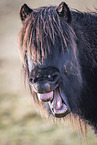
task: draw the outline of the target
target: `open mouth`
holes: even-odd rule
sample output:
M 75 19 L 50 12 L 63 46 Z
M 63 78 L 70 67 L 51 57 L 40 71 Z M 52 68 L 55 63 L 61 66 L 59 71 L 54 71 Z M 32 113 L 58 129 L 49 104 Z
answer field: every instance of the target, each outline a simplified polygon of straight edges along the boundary
M 43 102 L 48 102 L 49 106 L 49 107 L 51 111 L 54 116 L 59 118 L 64 117 L 69 113 L 70 113 L 70 109 L 68 104 L 67 101 L 66 97 L 63 92 L 61 88 L 56 88 L 55 90 L 48 93 L 40 94 L 38 92 L 37 96 L 38 94 L 38 99 Z

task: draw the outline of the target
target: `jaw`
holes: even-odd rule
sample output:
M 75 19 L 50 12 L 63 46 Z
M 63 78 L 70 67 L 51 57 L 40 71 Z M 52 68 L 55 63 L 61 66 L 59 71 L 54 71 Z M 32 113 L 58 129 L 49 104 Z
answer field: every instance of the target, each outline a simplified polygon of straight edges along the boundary
M 70 113 L 70 107 L 69 106 L 65 95 L 61 88 L 57 87 L 59 88 L 56 88 L 55 90 L 48 93 L 41 94 L 37 93 L 37 94 L 39 101 L 46 102 L 48 102 L 49 107 L 51 112 L 55 117 L 59 118 L 64 117 L 68 114 Z

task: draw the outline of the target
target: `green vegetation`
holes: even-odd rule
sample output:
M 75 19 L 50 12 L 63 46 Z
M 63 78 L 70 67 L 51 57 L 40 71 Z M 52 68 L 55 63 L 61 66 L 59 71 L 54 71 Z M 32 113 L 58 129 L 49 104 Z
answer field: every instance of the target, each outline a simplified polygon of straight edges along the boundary
M 2 0 L 4 1 L 0 1 L 0 145 L 81 145 L 81 136 L 79 131 L 71 127 L 69 121 L 67 121 L 60 123 L 55 123 L 50 120 L 45 119 L 45 120 L 40 117 L 39 113 L 36 113 L 34 106 L 33 108 L 32 98 L 27 91 L 25 91 L 22 74 L 21 71 L 21 66 L 18 49 L 17 36 L 19 31 L 21 27 L 21 23 L 19 17 L 19 10 L 22 4 L 26 2 L 27 3 L 32 7 L 36 7 L 48 4 L 57 4 L 61 1 L 60 0 L 54 1 L 56 0 L 49 1 L 51 0 L 19 0 L 15 1 L 9 0 Z M 79 1 L 75 0 L 73 4 L 71 0 L 68 0 L 67 3 L 72 7 L 80 9 L 84 9 L 85 7 L 86 6 L 90 8 L 96 5 L 96 0 L 92 1 L 89 0 L 87 5 L 85 1 L 84 7 L 80 7 L 84 2 L 83 0 Z M 92 131 L 89 127 L 87 135 L 88 145 L 97 145 L 97 139 Z

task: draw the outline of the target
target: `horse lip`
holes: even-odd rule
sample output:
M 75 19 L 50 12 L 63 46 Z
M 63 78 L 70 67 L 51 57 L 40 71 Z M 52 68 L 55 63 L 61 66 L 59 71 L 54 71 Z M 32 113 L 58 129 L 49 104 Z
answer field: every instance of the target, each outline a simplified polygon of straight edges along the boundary
M 67 97 L 66 96 L 66 95 L 61 87 L 59 89 L 60 95 L 64 103 L 67 107 L 69 112 L 70 112 L 71 109 L 70 108 Z
M 53 91 L 50 91 L 52 92 L 42 94 L 38 93 L 37 94 L 39 100 L 43 102 L 47 102 L 52 100 L 53 98 Z

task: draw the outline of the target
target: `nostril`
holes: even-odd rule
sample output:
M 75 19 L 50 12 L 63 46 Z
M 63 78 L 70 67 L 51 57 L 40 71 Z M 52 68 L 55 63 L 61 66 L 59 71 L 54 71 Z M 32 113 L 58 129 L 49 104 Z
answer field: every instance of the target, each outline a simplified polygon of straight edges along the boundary
M 29 79 L 29 83 L 32 83 L 33 82 L 33 78 L 31 76 Z
M 30 77 L 29 79 L 29 83 L 32 83 L 30 84 L 38 82 L 39 80 L 39 78 L 35 77 L 36 78 Z
M 34 81 L 34 83 L 38 82 L 39 80 L 38 76 L 37 78 L 36 76 L 33 81 Z
M 57 80 L 56 79 L 58 76 L 59 75 L 54 75 L 52 76 L 53 80 Z

